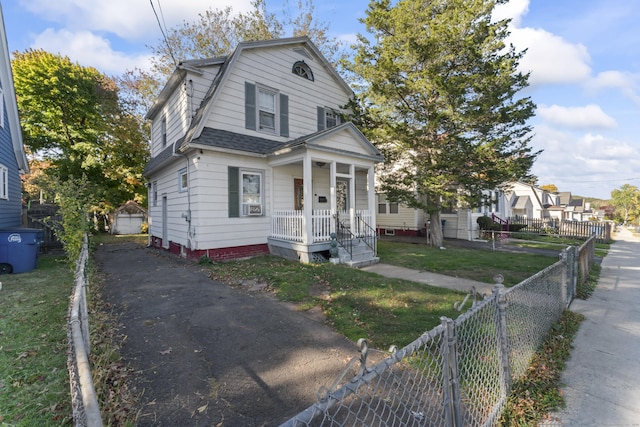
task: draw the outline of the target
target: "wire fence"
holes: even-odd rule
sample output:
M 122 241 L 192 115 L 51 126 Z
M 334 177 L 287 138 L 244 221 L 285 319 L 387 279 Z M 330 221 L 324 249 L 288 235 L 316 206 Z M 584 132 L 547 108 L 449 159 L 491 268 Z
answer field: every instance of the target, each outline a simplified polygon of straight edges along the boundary
M 341 379 L 356 366 L 358 370 L 348 382 L 339 380 L 329 389 L 321 390 L 316 403 L 285 422 L 281 427 L 316 426 L 421 426 L 436 427 L 493 426 L 497 424 L 508 397 L 512 382 L 524 375 L 535 352 L 542 343 L 549 330 L 560 318 L 575 296 L 578 260 L 585 259 L 588 269 L 593 264 L 594 236 L 581 247 L 572 246 L 562 250 L 559 261 L 513 287 L 506 289 L 498 276 L 492 294 L 473 304 L 471 309 L 454 320 L 444 317 L 439 325 L 402 349 L 392 349 L 390 356 L 371 367 L 366 366 L 369 350 L 365 340 L 359 341 L 361 356 L 350 362 Z
M 72 295 L 69 307 L 67 331 L 68 347 L 67 364 L 69 373 L 74 425 L 78 427 L 99 427 L 103 425 L 91 374 L 89 361 L 90 349 L 89 324 L 86 296 L 86 289 L 88 285 L 87 274 L 87 265 L 89 257 L 88 248 L 88 239 L 85 234 L 83 245 L 79 256 L 76 262 L 74 291 Z

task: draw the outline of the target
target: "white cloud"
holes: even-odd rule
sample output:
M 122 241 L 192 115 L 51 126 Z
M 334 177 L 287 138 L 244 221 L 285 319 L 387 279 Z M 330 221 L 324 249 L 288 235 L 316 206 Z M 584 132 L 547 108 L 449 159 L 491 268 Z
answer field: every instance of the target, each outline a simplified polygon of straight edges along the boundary
M 87 31 L 72 32 L 67 30 L 59 30 L 47 29 L 34 40 L 33 46 L 50 52 L 67 56 L 73 61 L 85 66 L 91 66 L 106 74 L 113 75 L 121 74 L 123 71 L 137 68 L 148 69 L 150 55 L 146 53 L 135 55 L 127 54 L 113 50 L 110 41 Z
M 511 19 L 511 25 L 514 27 L 520 27 L 522 17 L 528 13 L 529 7 L 529 0 L 511 0 L 509 2 L 496 6 L 492 15 L 494 20 L 499 21 L 505 19 Z
M 150 54 L 147 45 L 157 44 L 162 36 L 153 10 L 149 1 L 139 0 L 58 0 L 54 2 L 47 0 L 20 0 L 20 6 L 52 25 L 41 33 L 32 35 L 31 47 L 62 54 L 85 66 L 91 66 L 107 74 L 115 75 L 134 68 L 148 69 Z M 222 9 L 230 5 L 234 12 L 246 12 L 251 9 L 250 0 L 228 0 L 211 2 L 203 0 L 152 0 L 160 18 L 164 17 L 164 24 L 169 29 L 197 19 L 198 14 L 210 9 Z M 130 43 L 126 53 L 119 49 L 117 44 L 123 41 Z M 138 53 L 131 49 L 132 44 L 138 46 Z
M 609 198 L 611 189 L 619 187 L 633 177 L 637 176 L 637 172 L 640 168 L 640 153 L 637 147 L 626 141 L 610 138 L 600 134 L 567 132 L 543 125 L 536 125 L 532 145 L 536 149 L 544 149 L 543 153 L 539 156 L 532 169 L 532 173 L 540 178 L 545 183 L 553 183 L 562 191 L 570 191 L 575 194 L 604 198 Z
M 592 79 L 590 81 L 587 86 L 590 89 L 595 92 L 608 89 L 617 89 L 626 97 L 630 99 L 637 104 L 640 105 L 640 74 L 635 74 L 618 71 L 605 71 L 600 73 Z
M 581 44 L 573 44 L 543 29 L 523 28 L 514 28 L 508 40 L 519 50 L 528 50 L 521 60 L 519 68 L 524 72 L 531 72 L 530 81 L 532 85 L 567 83 L 580 83 L 586 81 L 591 73 L 590 58 L 585 46 Z
M 598 105 L 591 104 L 583 107 L 565 107 L 554 105 L 548 107 L 544 106 L 538 107 L 537 115 L 541 117 L 550 123 L 558 126 L 579 129 L 610 128 L 615 128 L 617 124 L 615 119 L 604 112 Z
M 149 39 L 149 33 L 157 34 L 159 39 L 159 29 L 154 12 L 149 1 L 135 0 L 103 0 L 99 1 L 91 0 L 21 0 L 21 6 L 46 21 L 58 23 L 73 31 L 86 30 L 93 32 L 108 32 L 126 40 L 142 40 Z M 190 22 L 195 20 L 199 14 L 211 8 L 219 10 L 231 5 L 234 12 L 245 12 L 251 9 L 250 0 L 228 0 L 211 2 L 203 0 L 153 0 L 156 11 L 168 28 L 179 25 L 184 21 Z
M 570 43 L 558 36 L 539 28 L 522 27 L 522 19 L 529 11 L 529 0 L 512 0 L 507 3 L 496 7 L 493 15 L 494 19 L 511 19 L 509 36 L 506 42 L 513 44 L 518 51 L 528 50 L 520 62 L 519 70 L 525 73 L 532 72 L 529 80 L 532 85 L 584 82 L 591 74 L 590 59 L 587 49 L 584 45 Z

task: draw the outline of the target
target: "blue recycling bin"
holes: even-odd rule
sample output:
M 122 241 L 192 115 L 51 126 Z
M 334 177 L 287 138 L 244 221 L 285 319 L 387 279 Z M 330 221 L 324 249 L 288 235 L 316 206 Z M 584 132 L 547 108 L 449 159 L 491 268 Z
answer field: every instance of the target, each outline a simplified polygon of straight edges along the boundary
M 30 271 L 37 268 L 38 257 L 40 246 L 43 240 L 43 230 L 28 228 L 0 229 L 0 273 L 21 273 Z

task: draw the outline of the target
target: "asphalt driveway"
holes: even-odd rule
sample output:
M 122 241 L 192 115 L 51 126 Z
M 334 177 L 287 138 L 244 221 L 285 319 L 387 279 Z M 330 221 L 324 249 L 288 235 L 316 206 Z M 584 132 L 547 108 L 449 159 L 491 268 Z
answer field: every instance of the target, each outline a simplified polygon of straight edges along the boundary
M 251 290 L 246 287 L 230 287 L 210 279 L 204 270 L 193 262 L 133 243 L 104 244 L 95 251 L 95 258 L 104 277 L 103 295 L 119 316 L 123 332 L 127 337 L 122 349 L 123 359 L 138 372 L 134 377 L 136 392 L 143 392 L 139 426 L 267 426 L 278 425 L 315 402 L 317 389 L 331 384 L 352 357 L 358 357 L 356 346 L 326 325 L 321 314 L 297 311 L 294 306 L 276 301 L 269 293 Z

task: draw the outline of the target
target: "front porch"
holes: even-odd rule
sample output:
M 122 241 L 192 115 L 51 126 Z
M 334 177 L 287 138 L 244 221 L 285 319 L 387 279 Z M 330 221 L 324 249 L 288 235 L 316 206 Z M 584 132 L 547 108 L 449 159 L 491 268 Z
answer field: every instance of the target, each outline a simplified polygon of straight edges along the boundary
M 271 253 L 303 262 L 325 262 L 331 259 L 338 262 L 357 267 L 372 264 L 378 262 L 377 253 L 377 234 L 373 222 L 373 217 L 368 210 L 352 210 L 339 212 L 323 209 L 313 209 L 311 216 L 311 221 L 305 221 L 305 210 L 275 210 L 272 215 L 270 236 L 268 240 L 269 248 Z

